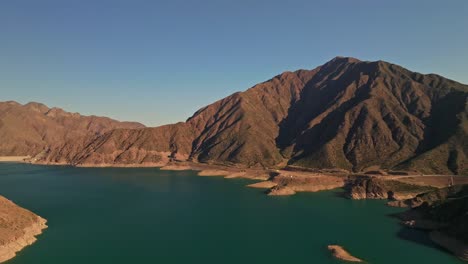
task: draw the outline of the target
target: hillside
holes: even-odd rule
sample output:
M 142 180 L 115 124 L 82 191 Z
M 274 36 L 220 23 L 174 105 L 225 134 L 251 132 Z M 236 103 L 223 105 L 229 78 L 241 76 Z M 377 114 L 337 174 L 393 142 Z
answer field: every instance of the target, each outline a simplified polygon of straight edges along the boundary
M 13 101 L 0 102 L 0 136 L 2 139 L 0 142 L 0 156 L 33 156 L 48 148 L 68 142 L 75 142 L 89 134 L 94 135 L 100 135 L 107 131 L 117 128 L 138 128 L 145 127 L 141 124 L 132 122 L 120 122 L 106 117 L 88 116 L 84 116 L 77 113 L 70 113 L 58 108 L 50 108 L 40 103 L 32 102 L 22 105 Z
M 351 58 L 338 57 L 312 70 L 301 70 L 283 73 L 244 92 L 236 93 L 199 110 L 185 122 L 154 128 L 144 128 L 136 130 L 118 129 L 100 135 L 87 137 L 82 143 L 69 142 L 50 151 L 43 161 L 47 163 L 62 162 L 78 165 L 123 164 L 142 164 L 167 161 L 169 156 L 184 160 L 227 165 L 268 167 L 290 165 L 317 168 L 340 168 L 357 171 L 377 168 L 415 170 L 428 174 L 468 174 L 466 163 L 468 122 L 467 117 L 467 106 L 468 86 L 433 74 L 423 75 L 384 61 L 367 62 Z

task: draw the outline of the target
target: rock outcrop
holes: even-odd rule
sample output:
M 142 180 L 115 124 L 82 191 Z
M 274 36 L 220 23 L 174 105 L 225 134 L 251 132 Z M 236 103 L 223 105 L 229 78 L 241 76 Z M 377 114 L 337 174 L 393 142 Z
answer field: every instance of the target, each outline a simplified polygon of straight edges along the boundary
M 429 186 L 423 186 L 410 184 L 402 182 L 396 180 L 388 179 L 384 176 L 379 177 L 359 176 L 357 177 L 351 177 L 346 184 L 346 196 L 352 199 L 378 199 L 399 200 L 403 200 L 415 197 L 416 195 L 437 189 Z
M 420 206 L 424 204 L 430 206 L 436 203 L 439 203 L 451 197 L 458 196 L 468 195 L 468 189 L 464 186 L 453 186 L 451 187 L 442 188 L 427 192 L 422 193 L 417 195 L 413 198 L 401 200 L 393 201 L 389 201 L 388 205 L 396 207 L 404 207 L 415 208 Z
M 0 196 L 0 262 L 6 261 L 14 257 L 18 251 L 29 245 L 30 245 L 36 241 L 36 236 L 42 233 L 43 229 L 47 228 L 46 224 L 46 220 L 27 210 L 20 207 L 4 197 Z

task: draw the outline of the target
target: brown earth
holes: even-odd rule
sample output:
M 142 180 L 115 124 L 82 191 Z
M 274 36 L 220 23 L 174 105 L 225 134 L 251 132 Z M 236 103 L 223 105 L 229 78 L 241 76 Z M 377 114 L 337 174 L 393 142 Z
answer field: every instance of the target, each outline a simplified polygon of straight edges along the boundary
M 277 184 L 277 183 L 270 181 L 261 181 L 263 182 L 259 182 L 247 185 L 247 187 L 254 188 L 266 189 L 270 189 L 278 185 Z
M 13 101 L 0 102 L 0 139 L 0 156 L 29 156 L 33 157 L 47 149 L 68 142 L 76 144 L 80 144 L 82 138 L 87 135 L 97 136 L 102 134 L 107 131 L 118 128 L 138 128 L 145 127 L 141 124 L 133 122 L 120 122 L 106 117 L 88 116 L 83 116 L 77 113 L 70 113 L 58 108 L 51 108 L 39 103 L 32 102 L 22 105 Z
M 394 178 L 397 180 L 406 183 L 417 185 L 430 186 L 440 188 L 442 188 L 447 187 L 453 180 L 453 185 L 463 185 L 468 184 L 468 177 L 462 176 L 454 176 L 452 177 L 444 176 L 438 175 L 440 176 L 416 176 L 402 177 Z
M 264 185 L 271 184 L 275 184 L 268 192 L 269 195 L 292 195 L 298 192 L 314 192 L 339 188 L 344 187 L 347 178 L 339 175 L 306 172 L 294 171 L 286 171 L 282 170 L 277 172 L 277 174 L 272 176 Z M 263 185 L 259 182 L 258 185 L 250 186 L 251 187 L 257 187 Z
M 30 160 L 32 158 L 29 156 L 0 156 L 0 162 L 26 162 Z
M 193 170 L 198 171 L 197 176 L 218 176 L 230 179 L 231 178 L 243 178 L 257 180 L 266 180 L 270 178 L 270 171 L 262 169 L 258 169 L 230 167 L 223 166 L 219 165 L 199 163 L 189 162 L 177 162 L 171 161 L 166 165 L 162 167 L 161 166 L 161 170 L 172 170 L 176 171 L 185 170 Z
M 337 245 L 329 245 L 328 248 L 332 253 L 333 256 L 338 259 L 350 262 L 362 262 L 364 261 L 360 259 L 353 256 L 348 252 L 341 246 Z
M 467 174 L 467 108 L 468 86 L 433 74 L 423 75 L 384 61 L 367 62 L 351 58 L 338 57 L 312 70 L 300 70 L 293 72 L 285 72 L 244 92 L 238 92 L 201 109 L 185 122 L 153 128 L 130 129 L 118 129 L 80 141 L 70 141 L 58 148 L 52 149 L 41 161 L 46 163 L 63 162 L 71 164 L 142 164 L 146 162 L 156 162 L 163 163 L 169 160 L 190 160 L 194 162 L 251 167 L 281 167 L 291 165 L 308 168 L 341 169 L 355 171 L 412 170 L 427 174 Z
M 185 162 L 171 162 L 170 164 L 161 168 L 161 170 L 196 170 L 198 176 L 218 176 L 226 178 L 243 178 L 262 181 L 247 185 L 246 187 L 268 189 L 268 195 L 292 195 L 298 192 L 314 192 L 339 188 L 344 186 L 347 178 L 341 175 L 320 173 L 314 173 L 306 171 L 267 170 L 263 169 L 256 169 L 228 167 L 215 165 Z
M 36 241 L 36 236 L 42 233 L 43 229 L 47 228 L 46 224 L 46 220 L 27 210 L 20 207 L 2 196 L 0 196 L 0 262 L 6 261 L 14 257 L 18 251 L 29 245 L 30 245 Z

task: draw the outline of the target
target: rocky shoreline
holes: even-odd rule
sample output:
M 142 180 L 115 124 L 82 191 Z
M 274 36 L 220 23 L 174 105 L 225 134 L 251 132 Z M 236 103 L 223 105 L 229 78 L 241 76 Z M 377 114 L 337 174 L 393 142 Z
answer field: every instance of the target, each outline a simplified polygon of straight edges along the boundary
M 381 199 L 388 200 L 388 206 L 416 208 L 429 204 L 436 204 L 450 197 L 455 192 L 459 192 L 468 186 L 468 178 L 461 177 L 433 176 L 424 176 L 411 174 L 393 175 L 372 175 L 360 174 L 354 175 L 341 172 L 327 172 L 288 170 L 273 170 L 261 173 L 256 169 L 257 174 L 270 176 L 265 180 L 247 185 L 247 187 L 265 189 L 268 195 L 282 196 L 293 195 L 297 192 L 314 192 L 341 188 L 345 189 L 344 196 L 350 199 Z M 440 246 L 450 251 L 462 260 L 468 261 L 468 243 L 450 235 L 443 230 L 448 225 L 425 217 L 418 211 L 411 210 L 401 214 L 402 224 L 409 228 L 423 229 L 429 231 L 431 240 Z M 233 174 L 243 178 L 260 179 L 251 175 L 251 171 L 228 168 L 224 169 L 219 167 L 215 169 L 204 166 L 182 167 L 172 165 L 166 169 L 174 170 L 187 169 L 199 170 L 198 176 L 222 176 L 226 178 L 234 178 Z M 362 262 L 362 260 L 353 256 L 341 247 L 333 244 L 329 249 L 336 258 L 346 261 L 357 262 Z M 449 179 L 454 182 L 455 186 L 444 189 Z
M 0 196 L 0 263 L 8 260 L 16 256 L 16 253 L 28 246 L 32 244 L 37 240 L 36 236 L 40 235 L 45 228 L 47 228 L 47 221 L 43 218 L 26 209 L 20 207 L 2 196 Z
M 388 206 L 417 208 L 428 203 L 434 203 L 446 199 L 451 193 L 444 188 L 451 179 L 455 186 L 460 186 L 468 184 L 468 177 L 436 175 L 425 176 L 414 172 L 395 172 L 371 171 L 363 173 L 353 173 L 341 170 L 303 170 L 299 168 L 286 167 L 281 169 L 250 168 L 189 162 L 169 162 L 164 164 L 158 163 L 136 164 L 118 164 L 92 165 L 80 164 L 79 167 L 158 167 L 162 170 L 170 170 L 174 171 L 189 170 L 197 171 L 197 176 L 215 176 L 227 178 L 243 178 L 259 181 L 248 185 L 246 187 L 265 189 L 265 193 L 274 196 L 284 196 L 293 195 L 299 192 L 315 192 L 343 188 L 345 197 L 352 199 L 381 199 L 388 200 Z M 440 231 L 444 225 L 439 222 L 422 217 L 419 212 L 411 210 L 401 215 L 402 222 L 406 227 L 423 229 L 430 231 L 432 240 L 437 244 L 447 249 L 464 260 L 468 260 L 468 247 L 466 243 L 445 233 Z M 28 241 L 18 244 L 25 245 L 34 242 L 34 236 L 38 234 L 45 222 L 39 224 L 29 233 L 33 235 L 19 241 Z M 45 165 L 68 165 L 66 164 L 41 164 Z M 0 256 L 4 255 L 1 250 Z
M 409 210 L 397 215 L 402 221 L 403 225 L 409 228 L 420 229 L 429 232 L 430 239 L 436 244 L 452 253 L 464 261 L 468 261 L 468 185 L 463 185 L 459 186 L 452 186 L 421 194 L 411 199 L 395 202 L 390 202 L 389 205 L 394 206 L 411 208 Z

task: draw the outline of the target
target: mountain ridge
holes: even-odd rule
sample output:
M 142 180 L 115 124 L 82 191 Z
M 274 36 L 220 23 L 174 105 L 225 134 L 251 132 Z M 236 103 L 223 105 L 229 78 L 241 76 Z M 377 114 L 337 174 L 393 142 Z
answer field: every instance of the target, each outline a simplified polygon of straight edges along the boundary
M 291 165 L 313 168 L 340 168 L 352 171 L 362 171 L 376 168 L 414 170 L 427 174 L 467 174 L 466 157 L 468 150 L 467 135 L 468 127 L 467 110 L 468 86 L 433 74 L 424 75 L 384 61 L 363 61 L 348 57 L 336 57 L 330 61 L 311 70 L 287 71 L 242 92 L 237 92 L 200 109 L 184 122 L 151 128 L 125 129 L 110 130 L 100 135 L 87 136 L 81 143 L 67 142 L 50 150 L 40 161 L 47 163 L 65 163 L 77 165 L 126 165 L 163 164 L 175 159 L 234 166 L 257 167 L 279 167 Z
M 136 122 L 122 122 L 106 117 L 92 116 L 84 116 L 77 113 L 73 113 L 67 112 L 60 108 L 54 107 L 50 108 L 42 103 L 30 102 L 23 105 L 14 101 L 8 101 L 4 102 L 0 102 L 0 134 L 3 140 L 0 143 L 0 156 L 34 156 L 46 149 L 63 143 L 66 141 L 73 141 L 90 134 L 100 134 L 111 129 L 122 127 L 123 128 L 132 128 L 145 127 L 141 124 Z

